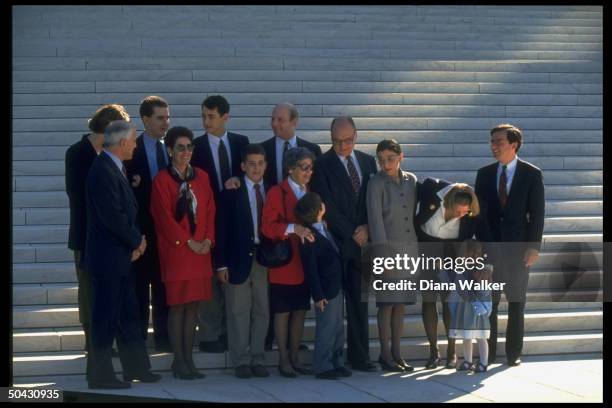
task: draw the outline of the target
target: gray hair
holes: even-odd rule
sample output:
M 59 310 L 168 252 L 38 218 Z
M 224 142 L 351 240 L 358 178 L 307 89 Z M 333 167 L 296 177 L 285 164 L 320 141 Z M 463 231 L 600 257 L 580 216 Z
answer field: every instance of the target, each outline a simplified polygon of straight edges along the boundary
M 291 122 L 295 119 L 299 119 L 299 112 L 297 108 L 294 104 L 287 102 L 283 102 L 285 103 L 280 103 L 276 105 L 274 109 L 281 108 L 285 108 L 289 110 L 290 118 Z
M 315 158 L 313 153 L 308 149 L 304 147 L 297 147 L 295 148 L 289 149 L 286 153 L 283 158 L 283 168 L 287 169 L 291 169 L 296 167 L 299 162 L 305 159 L 311 159 L 314 164 Z
M 130 136 L 132 129 L 135 129 L 131 123 L 124 120 L 116 120 L 109 123 L 105 129 L 104 134 L 104 142 L 103 147 L 110 147 L 118 144 L 122 139 L 126 139 Z

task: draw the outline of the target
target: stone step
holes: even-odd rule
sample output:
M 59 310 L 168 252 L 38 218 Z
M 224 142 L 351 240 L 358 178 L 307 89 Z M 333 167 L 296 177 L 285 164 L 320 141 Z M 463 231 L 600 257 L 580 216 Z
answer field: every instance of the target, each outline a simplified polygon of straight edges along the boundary
M 488 132 L 483 131 L 476 134 L 471 130 L 449 130 L 445 131 L 427 130 L 398 131 L 394 130 L 363 130 L 359 128 L 357 148 L 361 150 L 365 144 L 376 144 L 381 140 L 388 138 L 394 138 L 401 143 L 458 144 L 475 142 L 475 135 L 484 146 L 488 145 Z M 534 130 L 524 130 L 523 136 L 525 147 L 533 143 L 556 143 L 575 144 L 577 139 L 584 143 L 601 143 L 603 139 L 602 130 L 594 130 L 558 131 Z M 68 146 L 80 140 L 85 130 L 77 131 L 57 132 L 13 132 L 13 146 Z M 329 130 L 305 130 L 299 129 L 299 134 L 305 139 L 315 143 L 330 143 L 330 138 Z M 261 142 L 271 137 L 271 130 L 255 130 L 245 131 L 231 126 L 232 131 L 245 133 L 252 142 Z M 200 125 L 192 130 L 195 135 L 201 135 L 203 131 Z M 138 129 L 139 133 L 143 129 Z M 602 174 L 596 172 L 592 174 Z
M 542 332 L 526 335 L 524 339 L 523 355 L 559 354 L 574 353 L 590 353 L 602 351 L 603 336 L 601 331 L 571 332 Z M 85 357 L 83 352 L 68 352 L 18 353 L 13 354 L 13 373 L 14 377 L 39 376 L 42 371 L 47 375 L 85 374 Z M 196 348 L 194 352 L 194 362 L 199 369 L 210 368 L 231 368 L 232 364 L 227 352 L 216 354 L 199 352 Z M 408 360 L 424 360 L 428 354 L 429 345 L 425 337 L 424 338 L 402 339 L 401 346 L 402 356 Z M 169 353 L 159 353 L 149 350 L 151 364 L 154 371 L 169 371 L 173 356 Z M 378 340 L 370 340 L 370 357 L 372 361 L 376 361 L 380 352 L 380 346 Z M 278 355 L 276 351 L 266 352 L 266 365 L 273 366 L 278 365 Z M 302 362 L 308 364 L 312 362 L 313 344 L 308 345 L 311 350 L 300 354 Z M 498 339 L 498 361 L 505 355 L 504 347 L 505 339 L 501 335 Z M 440 339 L 438 343 L 440 351 L 445 356 L 447 341 Z M 120 359 L 114 358 L 113 363 L 116 372 L 121 373 Z M 473 352 L 477 355 L 477 346 Z
M 446 61 L 414 61 L 409 58 L 388 60 L 383 60 L 372 58 L 346 58 L 278 57 L 226 57 L 212 58 L 188 56 L 179 59 L 168 56 L 159 57 L 137 56 L 129 60 L 119 57 L 71 57 L 67 56 L 49 57 L 22 57 L 16 56 L 12 58 L 14 71 L 29 70 L 79 70 L 90 69 L 94 70 L 107 69 L 232 69 L 247 66 L 252 69 L 317 70 L 379 70 L 390 71 L 405 70 L 409 71 L 442 70 L 496 72 L 538 72 L 561 73 L 602 73 L 601 61 L 558 61 L 542 59 L 521 61 L 509 60 L 473 61 L 450 60 Z
M 13 332 L 13 353 L 38 352 L 82 351 L 85 344 L 84 334 L 82 330 L 61 329 L 19 329 Z M 567 311 L 561 312 L 552 310 L 548 311 L 526 312 L 525 317 L 525 333 L 547 331 L 551 332 L 560 331 L 602 330 L 603 318 L 603 312 L 598 310 L 588 311 Z M 402 338 L 426 337 L 420 313 L 419 315 L 405 315 L 404 320 Z M 305 321 L 303 340 L 307 342 L 314 342 L 316 320 L 311 317 Z M 369 338 L 378 339 L 377 319 L 373 315 L 369 320 Z M 507 314 L 498 314 L 499 334 L 506 334 Z M 153 348 L 153 331 L 150 327 L 147 342 L 148 347 Z M 439 318 L 438 333 L 445 333 L 441 314 Z
M 433 156 L 480 157 L 490 157 L 491 153 L 490 147 L 483 143 L 473 144 L 446 144 L 437 143 L 433 144 L 402 144 L 402 149 L 405 157 Z M 520 152 L 526 156 L 546 156 L 550 157 L 561 156 L 601 156 L 603 152 L 603 143 L 564 144 L 544 143 L 525 145 Z M 33 161 L 64 160 L 68 146 L 14 146 L 12 152 L 13 161 Z M 366 145 L 358 145 L 357 148 L 373 156 L 376 154 L 376 147 L 373 143 Z M 331 144 L 321 143 L 321 150 L 326 151 L 331 148 Z
M 588 289 L 602 287 L 602 270 L 589 270 L 582 266 L 580 262 L 576 262 L 576 268 L 580 266 L 580 270 L 561 270 L 535 270 L 530 273 L 529 289 L 563 289 L 567 290 Z M 39 283 L 17 284 L 13 284 L 13 305 L 17 306 L 36 305 L 77 305 L 77 300 L 78 288 L 75 282 L 69 283 Z M 76 272 L 74 279 L 76 281 Z
M 502 105 L 510 106 L 583 105 L 602 105 L 602 95 L 596 95 L 555 94 L 461 94 L 385 93 L 260 93 L 248 92 L 236 93 L 224 92 L 224 96 L 234 105 L 247 104 L 261 104 L 274 105 L 280 100 L 287 100 L 298 105 L 321 105 L 323 101 L 328 105 L 434 105 L 483 105 L 487 106 Z M 13 94 L 13 102 L 15 106 L 48 105 L 90 105 L 95 110 L 97 106 L 111 102 L 118 102 L 129 105 L 140 104 L 143 93 L 94 93 L 84 94 L 72 93 L 60 94 Z M 172 104 L 194 105 L 195 112 L 202 101 L 208 94 L 199 92 L 194 87 L 193 92 L 177 93 L 165 92 L 164 97 Z M 534 127 L 528 130 L 548 131 L 547 127 Z M 87 127 L 83 124 L 79 127 L 75 127 L 72 131 L 82 131 Z M 232 122 L 233 129 L 240 129 L 236 124 Z M 197 129 L 202 125 L 198 123 L 193 129 Z M 138 112 L 132 111 L 132 117 Z M 15 128 L 15 132 L 23 132 Z M 70 129 L 59 129 L 65 131 L 70 131 Z M 41 131 L 36 128 L 31 131 Z M 589 129 L 574 129 L 584 131 Z M 47 131 L 53 132 L 54 128 Z
M 602 107 L 596 106 L 532 106 L 528 107 L 510 106 L 447 105 L 362 105 L 336 106 L 325 104 L 300 106 L 300 117 L 309 117 L 345 115 L 364 117 L 378 116 L 393 117 L 397 116 L 402 117 L 472 117 L 499 116 L 507 115 L 519 117 L 569 117 L 586 118 L 602 116 Z M 35 106 L 16 106 L 13 111 L 13 119 L 41 119 L 48 118 L 77 120 L 77 118 L 87 119 L 91 117 L 93 106 L 56 106 L 36 107 Z M 267 116 L 272 112 L 274 105 L 237 105 L 232 107 L 232 118 Z M 192 105 L 171 105 L 172 119 L 185 118 L 192 118 L 199 108 Z M 451 86 L 463 86 L 468 83 L 445 82 L 436 84 L 412 82 L 390 83 L 377 83 L 394 85 L 401 84 L 425 88 L 433 86 L 440 87 L 447 84 Z M 136 113 L 139 107 L 135 105 L 126 105 L 126 111 Z M 39 82 L 27 82 L 27 84 L 36 84 Z M 474 84 L 477 92 L 478 84 Z M 373 81 L 366 84 L 374 84 Z M 184 81 L 180 83 L 189 83 Z
M 276 81 L 367 81 L 440 82 L 537 83 L 586 83 L 601 84 L 602 74 L 539 73 L 503 72 L 476 72 L 430 71 L 398 72 L 386 71 L 283 71 L 249 70 L 136 70 L 129 70 L 103 71 L 105 70 L 68 72 L 64 71 L 17 71 L 13 73 L 13 82 L 90 82 L 113 81 L 120 77 L 123 81 L 228 81 L 234 80 L 249 81 L 257 80 Z

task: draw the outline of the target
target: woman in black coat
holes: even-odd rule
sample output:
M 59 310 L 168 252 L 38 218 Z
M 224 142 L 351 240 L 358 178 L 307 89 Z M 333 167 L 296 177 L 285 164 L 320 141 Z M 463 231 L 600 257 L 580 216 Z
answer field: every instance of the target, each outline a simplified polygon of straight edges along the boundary
M 451 183 L 445 180 L 428 178 L 422 183 L 418 183 L 417 192 L 418 202 L 415 220 L 415 228 L 419 243 L 419 247 L 426 256 L 455 257 L 455 244 L 475 237 L 482 242 L 492 242 L 491 235 L 483 211 L 473 190 L 469 185 L 461 183 Z M 436 304 L 438 291 L 422 291 L 422 312 L 423 322 L 430 346 L 430 357 L 426 364 L 426 369 L 436 368 L 440 363 L 440 358 L 437 341 L 438 314 Z M 457 358 L 455 352 L 455 340 L 448 337 L 447 359 L 446 368 L 455 368 Z M 446 302 L 447 292 L 439 292 L 443 308 L 443 319 L 446 332 L 448 334 L 451 317 L 450 310 Z M 429 270 L 421 272 L 421 279 L 439 281 L 438 271 Z

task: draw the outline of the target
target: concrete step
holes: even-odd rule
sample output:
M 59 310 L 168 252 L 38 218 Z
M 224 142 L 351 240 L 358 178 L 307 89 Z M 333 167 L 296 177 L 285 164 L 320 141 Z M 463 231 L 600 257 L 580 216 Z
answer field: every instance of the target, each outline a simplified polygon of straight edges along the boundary
M 588 270 L 589 266 L 583 266 L 580 260 L 571 264 L 571 269 L 568 262 L 564 269 L 548 270 L 535 270 L 530 273 L 529 289 L 535 289 L 566 290 L 571 291 L 586 289 L 601 288 L 603 275 L 601 269 Z M 17 306 L 58 305 L 77 305 L 78 288 L 76 282 L 67 283 L 26 283 L 13 285 L 13 305 Z M 587 254 L 582 256 L 586 258 Z M 74 279 L 76 281 L 76 272 Z
M 513 93 L 503 94 L 458 94 L 454 93 L 442 94 L 404 93 L 313 93 L 285 93 L 245 92 L 237 93 L 223 92 L 232 105 L 249 104 L 263 104 L 274 105 L 280 100 L 289 100 L 298 105 L 321 105 L 323 101 L 328 105 L 387 105 L 391 104 L 422 105 L 483 105 L 487 106 L 502 105 L 510 106 L 583 105 L 602 105 L 602 95 L 596 95 L 555 94 L 517 94 Z M 26 105 L 89 105 L 94 108 L 109 101 L 119 101 L 128 105 L 138 104 L 142 97 L 142 93 L 121 93 L 95 93 L 81 94 L 77 93 L 39 94 L 13 94 L 13 102 L 15 106 Z M 174 93 L 165 91 L 164 96 L 171 104 L 193 105 L 194 112 L 208 94 L 197 92 Z M 82 131 L 86 126 L 82 124 L 80 128 L 60 129 L 67 131 Z M 534 130 L 547 131 L 546 127 L 533 127 Z M 236 125 L 232 123 L 233 129 L 239 129 Z M 198 124 L 193 129 L 197 129 L 202 125 Z M 132 111 L 132 117 L 138 112 Z M 23 130 L 14 129 L 18 132 L 23 132 Z M 574 129 L 578 130 L 592 130 L 590 129 Z M 58 131 L 51 128 L 49 131 Z M 41 132 L 37 129 L 31 130 Z
M 543 332 L 526 335 L 524 341 L 523 355 L 582 353 L 602 352 L 603 336 L 601 332 L 594 331 L 562 332 L 551 333 Z M 39 376 L 42 371 L 47 375 L 85 374 L 85 357 L 83 352 L 68 352 L 18 353 L 13 354 L 13 373 L 14 377 Z M 402 339 L 401 344 L 402 356 L 408 360 L 424 360 L 428 355 L 429 346 L 426 338 L 416 338 L 414 339 Z M 232 364 L 227 352 L 218 354 L 202 353 L 196 350 L 194 352 L 194 362 L 199 369 L 210 368 L 231 368 Z M 150 359 L 153 371 L 169 371 L 173 356 L 169 353 L 157 353 L 149 350 Z M 378 341 L 370 340 L 370 358 L 375 362 L 380 352 L 380 347 Z M 266 365 L 273 366 L 278 364 L 278 352 L 266 352 Z M 308 346 L 312 349 L 307 352 L 301 352 L 300 358 L 303 363 L 308 364 L 312 362 L 312 353 L 313 343 Z M 498 337 L 498 357 L 500 361 L 504 354 L 505 337 Z M 438 343 L 441 354 L 445 355 L 447 341 L 440 339 Z M 114 358 L 113 363 L 116 372 L 121 373 L 121 367 L 119 359 Z M 477 355 L 477 349 L 473 352 Z
M 169 70 L 135 70 L 106 71 L 102 70 L 69 72 L 63 71 L 16 71 L 13 75 L 13 82 L 92 82 L 113 81 L 120 77 L 123 81 L 163 81 L 167 80 L 178 81 L 229 81 L 234 80 L 251 81 L 255 80 L 276 81 L 337 81 L 364 81 L 441 82 L 536 83 L 586 83 L 601 84 L 602 74 L 539 73 L 503 72 L 476 72 L 430 71 L 398 72 L 386 71 L 296 71 L 244 70 L 187 70 L 183 69 Z
M 405 157 L 432 156 L 452 156 L 463 157 L 467 156 L 478 157 L 490 157 L 491 153 L 490 147 L 482 143 L 474 144 L 446 144 L 436 143 L 434 144 L 402 144 L 402 149 Z M 528 156 L 601 156 L 603 151 L 602 143 L 564 144 L 546 143 L 526 144 L 521 153 Z M 13 146 L 13 161 L 21 161 L 25 160 L 32 161 L 63 160 L 68 146 Z M 376 155 L 376 148 L 375 144 L 356 146 L 361 150 L 371 155 Z M 320 144 L 321 149 L 325 151 L 331 148 L 331 144 Z
M 381 140 L 388 138 L 394 138 L 401 143 L 429 143 L 433 144 L 464 143 L 475 143 L 475 132 L 471 130 L 411 130 L 405 131 L 363 130 L 358 127 L 358 149 L 362 149 L 366 144 L 376 144 Z M 525 147 L 532 143 L 558 143 L 575 144 L 578 139 L 584 143 L 601 143 L 603 139 L 602 130 L 551 131 L 541 130 L 525 130 L 523 135 Z M 85 131 L 52 132 L 14 132 L 13 146 L 68 146 L 80 140 Z M 299 129 L 299 134 L 304 138 L 312 142 L 323 144 L 330 142 L 329 130 L 305 130 Z M 260 142 L 272 136 L 270 130 L 255 130 L 245 131 L 232 127 L 232 130 L 246 133 L 252 142 Z M 486 147 L 488 132 L 483 132 L 477 136 Z M 203 131 L 201 125 L 191 130 L 199 136 Z
M 19 329 L 13 332 L 13 353 L 36 352 L 83 351 L 85 343 L 83 330 L 63 329 Z M 526 312 L 525 317 L 525 333 L 547 331 L 551 332 L 558 331 L 566 331 L 601 330 L 603 322 L 603 312 L 599 310 L 585 311 L 567 311 L 561 312 L 552 310 L 548 311 Z M 421 315 L 405 315 L 402 336 L 404 338 L 417 338 L 426 336 Z M 316 321 L 311 317 L 305 321 L 303 340 L 307 342 L 314 342 Z M 369 320 L 369 335 L 371 339 L 378 339 L 377 319 L 373 315 Z M 507 314 L 498 315 L 499 323 L 499 334 L 506 334 Z M 146 345 L 151 348 L 154 346 L 152 332 L 150 327 Z M 438 333 L 445 333 L 441 315 L 439 315 Z

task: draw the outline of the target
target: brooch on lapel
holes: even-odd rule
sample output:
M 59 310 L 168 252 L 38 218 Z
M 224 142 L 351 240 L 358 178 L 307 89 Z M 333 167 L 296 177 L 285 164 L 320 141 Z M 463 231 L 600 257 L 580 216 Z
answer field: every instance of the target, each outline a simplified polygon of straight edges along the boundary
M 133 188 L 137 188 L 140 185 L 141 179 L 140 175 L 134 175 L 132 179 L 132 180 L 131 184 Z
M 435 210 L 436 208 L 435 204 L 431 204 L 429 208 L 431 210 Z

